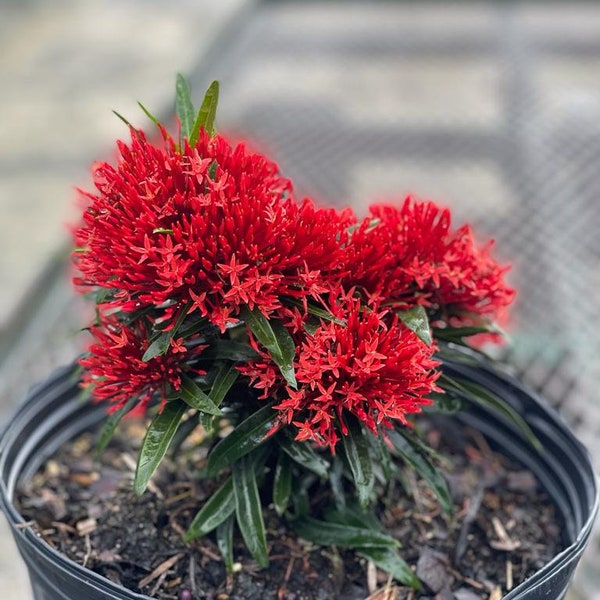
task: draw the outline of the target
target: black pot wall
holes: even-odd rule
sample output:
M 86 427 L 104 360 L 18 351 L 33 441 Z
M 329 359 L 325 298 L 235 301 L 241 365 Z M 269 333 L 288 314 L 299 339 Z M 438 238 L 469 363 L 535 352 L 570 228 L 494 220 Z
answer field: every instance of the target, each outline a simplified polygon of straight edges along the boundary
M 524 416 L 545 447 L 543 455 L 535 453 L 519 431 L 496 414 L 476 406 L 458 418 L 479 430 L 495 445 L 533 471 L 554 501 L 565 522 L 564 533 L 566 549 L 533 576 L 506 595 L 503 600 L 546 600 L 563 598 L 569 585 L 575 568 L 589 538 L 598 506 L 598 489 L 588 454 L 559 417 L 515 380 L 482 364 L 446 363 L 445 370 L 450 374 L 459 374 L 485 386 L 504 398 Z M 104 407 L 80 401 L 78 388 L 71 369 L 63 369 L 41 385 L 32 390 L 0 438 L 0 505 L 6 516 L 20 552 L 28 567 L 35 600 L 150 600 L 149 597 L 132 592 L 84 568 L 57 552 L 35 535 L 31 529 L 17 527 L 24 521 L 11 503 L 16 486 L 31 477 L 44 461 L 56 451 L 64 442 L 98 423 L 104 416 Z

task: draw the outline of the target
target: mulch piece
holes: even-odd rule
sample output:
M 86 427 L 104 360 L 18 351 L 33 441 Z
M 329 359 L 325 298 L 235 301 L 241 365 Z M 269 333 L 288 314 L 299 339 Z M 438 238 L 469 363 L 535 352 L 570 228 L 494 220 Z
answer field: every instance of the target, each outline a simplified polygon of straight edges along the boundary
M 497 600 L 549 561 L 561 548 L 561 523 L 551 503 L 530 472 L 492 450 L 478 432 L 462 428 L 453 420 L 425 421 L 427 440 L 445 457 L 441 468 L 449 484 L 455 506 L 453 518 L 444 516 L 429 489 L 406 470 L 404 484 L 386 492 L 387 503 L 381 507 L 382 519 L 390 533 L 402 542 L 401 553 L 424 584 L 419 592 L 397 585 L 370 563 L 348 551 L 312 545 L 291 534 L 274 511 L 268 510 L 266 518 L 270 555 L 270 568 L 261 571 L 238 540 L 233 574 L 226 571 L 215 542 L 210 536 L 185 545 L 181 537 L 197 511 L 215 488 L 213 482 L 198 477 L 207 451 L 192 445 L 183 447 L 175 459 L 166 458 L 147 492 L 138 499 L 131 489 L 136 454 L 144 429 L 140 423 L 126 422 L 98 461 L 93 460 L 95 436 L 87 432 L 63 447 L 19 492 L 18 505 L 27 523 L 49 544 L 77 562 L 130 589 L 161 600 L 311 600 L 315 599 L 376 600 Z

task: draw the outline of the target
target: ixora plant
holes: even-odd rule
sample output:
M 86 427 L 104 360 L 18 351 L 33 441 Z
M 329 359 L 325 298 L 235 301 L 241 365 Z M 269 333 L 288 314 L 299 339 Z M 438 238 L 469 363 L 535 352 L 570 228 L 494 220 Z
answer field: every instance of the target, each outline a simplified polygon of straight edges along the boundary
M 404 584 L 419 586 L 419 581 L 398 552 L 398 541 L 383 531 L 373 510 L 377 480 L 387 485 L 398 476 L 397 462 L 409 463 L 429 483 L 444 511 L 453 506 L 445 482 L 433 465 L 432 454 L 415 430 L 413 417 L 430 407 L 452 408 L 462 398 L 497 407 L 536 442 L 523 418 L 484 388 L 441 371 L 440 360 L 451 350 L 447 343 L 463 344 L 472 334 L 497 334 L 492 321 L 515 296 L 504 280 L 506 269 L 490 258 L 490 245 L 476 247 L 468 226 L 452 230 L 449 211 L 430 203 L 408 199 L 400 206 L 371 205 L 368 216 L 360 220 L 350 211 L 316 207 L 310 200 L 296 201 L 290 183 L 267 158 L 230 144 L 213 130 L 219 85 L 212 83 L 197 114 L 193 108 L 188 86 L 180 76 L 176 86 L 180 136 L 175 140 L 148 111 L 160 134 L 158 144 L 131 126 L 131 143 L 120 143 L 118 165 L 100 164 L 94 170 L 95 191 L 88 194 L 82 224 L 75 230 L 77 287 L 95 298 L 96 317 L 89 329 L 94 340 L 82 361 L 83 383 L 95 400 L 109 403 L 111 414 L 100 444 L 105 445 L 121 419 L 134 410 L 151 416 L 135 470 L 134 490 L 141 495 L 174 439 L 201 426 L 210 447 L 204 471 L 219 482 L 218 488 L 199 510 L 185 535 L 187 541 L 216 531 L 225 562 L 231 567 L 234 523 L 260 567 L 269 563 L 262 506 L 270 504 L 302 538 L 321 544 L 353 548 Z M 316 485 L 329 489 L 331 502 L 315 514 L 308 497 Z
M 164 598 L 191 599 L 196 580 L 199 597 L 228 597 L 233 578 L 272 572 L 274 536 L 285 536 L 281 554 L 302 552 L 303 576 L 315 547 L 332 546 L 318 555 L 347 556 L 348 572 L 381 569 L 413 598 L 444 590 L 421 574 L 413 552 L 410 566 L 403 558 L 406 548 L 428 542 L 410 533 L 420 529 L 409 499 L 400 509 L 398 496 L 410 497 L 417 479 L 436 515 L 448 515 L 439 529 L 446 533 L 464 510 L 440 469 L 449 459 L 430 445 L 435 413 L 447 413 L 463 437 L 467 425 L 535 475 L 543 488 L 535 511 L 546 501 L 555 536 L 538 526 L 539 540 L 552 537 L 547 554 L 520 578 L 528 580 L 509 591 L 509 599 L 562 598 L 588 537 L 599 502 L 590 458 L 565 425 L 539 399 L 485 359 L 472 342 L 474 335 L 496 342 L 500 335 L 494 322 L 515 297 L 505 280 L 506 270 L 491 257 L 491 244 L 475 245 L 469 226 L 452 228 L 448 209 L 410 198 L 397 206 L 376 204 L 361 219 L 349 209 L 324 208 L 295 197 L 291 184 L 266 157 L 230 143 L 214 129 L 219 84 L 210 85 L 199 110 L 194 110 L 187 81 L 177 76 L 176 102 L 179 130 L 175 137 L 142 105 L 158 132 L 151 137 L 129 124 L 131 141 L 119 143 L 116 164 L 98 163 L 93 170 L 95 190 L 83 193 L 83 218 L 74 229 L 75 287 L 94 300 L 94 318 L 87 328 L 92 338 L 74 383 L 71 366 L 33 389 L 0 437 L 0 502 L 28 568 L 36 600 L 129 600 L 147 598 L 133 589 L 155 593 L 145 582 L 165 574 L 189 549 L 190 571 L 197 551 L 210 547 L 219 584 L 180 571 Z M 40 490 L 33 491 L 33 514 L 22 501 L 27 485 L 43 472 L 40 467 L 84 431 L 96 428 L 98 452 L 106 458 L 122 442 L 107 446 L 132 414 L 144 425 L 132 486 L 145 516 L 154 497 L 143 492 L 166 472 L 187 473 L 186 487 L 194 499 L 185 509 L 184 526 L 170 522 L 164 537 L 180 546 L 156 553 L 170 558 L 157 567 L 151 561 L 123 579 L 86 567 L 91 545 L 80 565 L 31 525 L 38 520 Z M 113 540 L 108 551 L 94 551 L 101 564 L 136 563 L 119 555 Z M 456 558 L 469 530 L 453 526 L 457 538 L 444 548 Z M 282 582 L 268 597 L 285 598 L 294 556 Z M 49 524 L 58 532 L 79 531 L 53 514 Z M 398 511 L 411 516 L 403 532 L 388 517 Z M 263 597 L 260 586 L 249 595 L 233 590 L 232 598 Z M 348 597 L 337 577 L 332 597 Z M 112 495 L 108 512 L 121 511 Z M 298 597 L 304 597 L 305 579 L 298 582 Z M 501 552 L 514 544 L 503 535 Z M 501 588 L 481 593 L 498 599 Z M 81 403 L 81 386 L 92 401 Z M 160 519 L 147 519 L 156 533 Z M 465 513 L 473 521 L 476 502 Z M 250 555 L 248 570 L 238 561 Z M 320 586 L 316 598 L 328 597 Z M 472 460 L 462 445 L 463 460 Z

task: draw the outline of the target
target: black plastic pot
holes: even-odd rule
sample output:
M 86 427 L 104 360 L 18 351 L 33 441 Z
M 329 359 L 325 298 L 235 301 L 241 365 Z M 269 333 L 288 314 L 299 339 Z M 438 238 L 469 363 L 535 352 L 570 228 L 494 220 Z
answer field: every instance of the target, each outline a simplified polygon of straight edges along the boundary
M 487 387 L 508 401 L 528 422 L 546 449 L 542 455 L 534 452 L 521 433 L 496 414 L 478 407 L 457 417 L 481 431 L 490 442 L 518 460 L 535 473 L 555 503 L 564 520 L 564 536 L 567 547 L 548 564 L 505 596 L 505 600 L 562 599 L 569 585 L 575 568 L 590 536 L 593 521 L 598 509 L 598 488 L 588 454 L 562 421 L 553 411 L 515 380 L 483 364 L 468 365 L 451 363 L 444 366 L 448 373 L 459 374 Z M 66 600 L 149 599 L 145 596 L 130 591 L 80 566 L 53 549 L 26 527 L 21 527 L 23 519 L 11 502 L 17 485 L 31 477 L 44 461 L 69 439 L 97 424 L 104 417 L 104 407 L 81 402 L 71 369 L 63 369 L 30 392 L 19 410 L 0 437 L 0 505 L 8 520 L 18 547 L 28 567 L 35 600 Z

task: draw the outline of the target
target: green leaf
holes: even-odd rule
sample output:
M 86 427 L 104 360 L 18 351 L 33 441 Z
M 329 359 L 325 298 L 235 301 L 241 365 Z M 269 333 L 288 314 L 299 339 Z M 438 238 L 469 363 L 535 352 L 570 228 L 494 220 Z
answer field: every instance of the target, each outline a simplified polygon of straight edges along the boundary
M 232 475 L 236 506 L 236 516 L 238 525 L 245 543 L 251 554 L 262 568 L 266 568 L 269 564 L 265 529 L 260 498 L 257 485 L 255 468 L 251 457 L 245 456 L 233 463 Z
M 96 304 L 102 304 L 111 300 L 118 291 L 116 288 L 100 288 L 95 292 L 95 296 L 94 300 Z
M 387 547 L 394 548 L 400 545 L 398 541 L 386 534 L 366 528 L 349 526 L 345 524 L 334 523 L 303 516 L 291 522 L 292 527 L 301 538 L 322 545 L 332 545 L 359 549 L 377 547 Z
M 168 452 L 172 457 L 177 453 L 185 441 L 198 426 L 198 420 L 191 415 L 189 419 L 182 420 L 172 440 L 168 450 Z
M 230 360 L 234 362 L 245 362 L 259 358 L 258 353 L 246 343 L 223 339 L 217 339 L 202 353 L 201 358 L 220 359 Z
M 213 160 L 213 161 L 210 166 L 208 172 L 208 177 L 213 181 L 217 180 L 216 179 L 216 174 L 218 166 L 218 164 L 217 160 Z
M 382 569 L 389 573 L 402 583 L 418 588 L 420 583 L 408 566 L 401 558 L 395 548 L 385 547 L 371 547 L 369 548 L 360 548 L 356 551 L 361 554 L 373 562 Z M 373 512 L 364 512 L 352 507 L 345 507 L 344 509 L 327 512 L 327 520 L 332 521 L 344 526 L 348 526 L 373 531 L 380 531 L 381 524 Z
M 191 378 L 184 374 L 181 374 L 181 389 L 176 393 L 191 407 L 202 412 L 217 416 L 221 416 L 222 412 L 213 400 L 205 393 L 198 386 Z
M 131 124 L 129 120 L 128 120 L 123 116 L 115 110 L 111 111 L 125 124 L 130 128 L 137 133 L 139 133 L 139 131 Z
M 402 584 L 409 586 L 417 590 L 421 588 L 421 583 L 405 561 L 400 557 L 396 549 L 372 547 L 374 548 L 362 548 L 358 550 L 358 553 L 364 556 L 380 568 L 391 575 Z
M 365 511 L 358 507 L 353 501 L 352 503 L 341 508 L 332 509 L 326 510 L 325 515 L 326 521 L 349 526 L 381 532 L 382 526 L 378 519 L 372 511 Z
M 293 490 L 292 497 L 291 497 L 294 508 L 295 517 L 306 516 L 310 513 L 310 501 L 308 491 L 311 486 L 316 482 L 316 477 L 313 473 L 304 472 L 298 477 L 293 478 L 292 484 Z
M 463 399 L 452 392 L 449 391 L 445 393 L 431 393 L 428 397 L 434 401 L 434 405 L 423 405 L 423 412 L 430 414 L 443 414 L 452 415 L 464 409 L 464 403 Z
M 98 457 L 105 449 L 122 419 L 128 413 L 134 408 L 139 401 L 138 397 L 133 397 L 128 400 L 124 406 L 117 411 L 109 415 L 102 428 L 95 451 L 96 457 Z
M 279 515 L 283 515 L 287 509 L 290 500 L 292 489 L 292 466 L 289 458 L 285 453 L 281 453 L 278 458 L 275 469 L 273 483 L 273 501 L 276 511 Z
M 177 74 L 176 81 L 176 113 L 179 119 L 181 128 L 180 147 L 183 148 L 185 138 L 189 140 L 194 126 L 194 119 L 195 113 L 191 97 L 191 93 L 189 85 L 185 78 L 181 74 Z
M 206 92 L 201 106 L 192 127 L 189 138 L 189 143 L 191 147 L 195 146 L 199 136 L 200 128 L 204 129 L 211 137 L 214 133 L 214 122 L 216 115 L 219 93 L 219 85 L 218 81 L 213 81 L 210 85 Z
M 337 455 L 332 458 L 332 465 L 329 474 L 329 482 L 337 509 L 342 510 L 346 508 L 347 502 L 343 481 L 344 471 L 343 461 Z
M 196 515 L 189 527 L 184 536 L 184 541 L 188 542 L 192 540 L 205 535 L 217 527 L 229 518 L 235 511 L 235 499 L 233 487 L 233 481 L 230 476 L 213 494 Z
M 450 342 L 461 343 L 465 337 L 468 337 L 479 334 L 492 332 L 499 333 L 499 331 L 492 324 L 487 326 L 467 327 L 456 327 L 434 328 L 433 331 L 433 337 L 439 340 Z
M 157 356 L 165 354 L 169 350 L 171 340 L 177 333 L 186 317 L 192 303 L 188 303 L 182 307 L 173 326 L 170 330 L 162 332 L 153 341 L 145 352 L 142 358 L 143 362 L 147 362 Z
M 379 434 L 380 435 L 370 435 L 367 437 L 375 462 L 374 466 L 382 468 L 380 472 L 383 479 L 382 483 L 386 484 L 392 480 L 393 465 L 390 454 L 389 449 L 386 444 L 383 435 Z
M 210 391 L 208 394 L 216 406 L 220 406 L 225 397 L 238 378 L 240 373 L 233 365 L 225 363 L 220 365 Z
M 142 362 L 147 362 L 156 357 L 157 356 L 164 355 L 168 350 L 170 346 L 170 342 L 173 335 L 171 331 L 167 331 L 160 334 L 149 346 L 145 352 L 142 358 Z
M 233 463 L 259 446 L 267 440 L 269 433 L 275 425 L 277 414 L 272 407 L 274 403 L 269 403 L 253 413 L 243 421 L 226 437 L 219 442 L 210 452 L 207 465 L 209 474 L 215 475 L 223 468 Z
M 233 514 L 217 526 L 216 533 L 216 537 L 217 545 L 222 556 L 225 565 L 228 572 L 233 572 L 233 542 L 234 520 L 234 516 Z
M 348 323 L 344 320 L 336 317 L 328 311 L 318 306 L 308 303 L 307 306 L 307 312 L 310 314 L 325 320 L 330 321 L 337 324 L 345 327 Z M 304 308 L 304 305 L 302 301 L 292 298 L 286 298 L 285 303 L 295 307 Z
M 172 439 L 187 408 L 184 402 L 173 401 L 165 404 L 162 411 L 155 416 L 149 425 L 140 449 L 134 479 L 134 493 L 139 496 L 144 492 L 150 479 L 168 450 Z
M 461 394 L 467 400 L 494 410 L 500 414 L 519 429 L 534 448 L 539 452 L 543 452 L 543 446 L 527 423 L 515 409 L 508 403 L 488 389 L 474 382 L 458 377 L 450 377 L 443 374 L 439 381 L 440 386 Z
M 452 514 L 453 510 L 453 503 L 445 480 L 441 474 L 425 455 L 411 439 L 397 430 L 391 429 L 386 432 L 397 453 L 429 486 L 436 496 L 443 510 L 448 514 Z
M 407 310 L 397 312 L 398 316 L 403 323 L 419 337 L 422 341 L 428 345 L 432 345 L 432 337 L 427 314 L 425 308 L 419 305 L 417 305 Z
M 140 107 L 145 114 L 155 125 L 160 127 L 160 123 L 158 119 L 140 102 L 138 102 L 139 107 Z
M 372 497 L 375 479 L 372 467 L 371 457 L 369 453 L 368 442 L 359 421 L 351 415 L 347 415 L 347 420 L 348 434 L 342 436 L 343 446 L 358 495 L 359 504 L 364 508 L 368 505 Z
M 327 478 L 329 471 L 329 462 L 317 454 L 312 447 L 305 442 L 296 442 L 285 434 L 278 437 L 279 444 L 286 454 L 297 463 L 316 474 L 321 478 Z
M 297 384 L 294 371 L 295 345 L 291 335 L 281 322 L 274 319 L 267 319 L 256 307 L 253 311 L 245 307 L 241 313 L 243 319 L 257 339 L 268 351 L 272 359 L 278 366 L 283 376 L 292 388 L 297 389 Z

